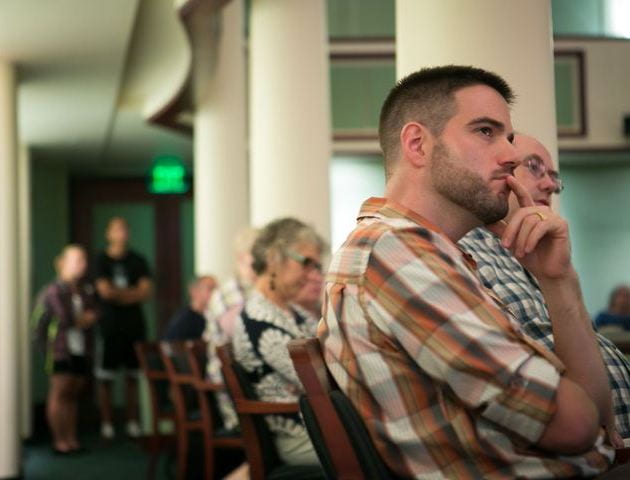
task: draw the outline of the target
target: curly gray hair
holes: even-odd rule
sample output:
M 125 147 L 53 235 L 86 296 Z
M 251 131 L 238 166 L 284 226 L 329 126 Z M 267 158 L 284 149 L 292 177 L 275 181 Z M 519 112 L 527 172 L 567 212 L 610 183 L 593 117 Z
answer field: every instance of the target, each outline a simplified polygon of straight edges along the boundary
M 251 251 L 253 258 L 252 268 L 258 276 L 267 270 L 268 254 L 273 251 L 278 253 L 282 258 L 286 258 L 286 252 L 293 245 L 300 243 L 307 243 L 315 245 L 321 252 L 325 249 L 325 242 L 312 227 L 295 218 L 287 217 L 272 221 L 261 230 L 255 241 Z

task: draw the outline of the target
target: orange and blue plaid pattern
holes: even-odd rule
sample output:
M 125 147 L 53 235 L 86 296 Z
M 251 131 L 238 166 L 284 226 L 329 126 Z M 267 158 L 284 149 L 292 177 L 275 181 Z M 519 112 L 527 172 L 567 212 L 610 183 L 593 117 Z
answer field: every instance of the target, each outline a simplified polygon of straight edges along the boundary
M 382 457 L 396 474 L 409 478 L 497 479 L 510 478 L 558 478 L 594 475 L 607 469 L 613 455 L 601 438 L 592 450 L 579 456 L 555 456 L 534 446 L 555 412 L 555 392 L 564 367 L 554 354 L 524 336 L 496 298 L 485 289 L 475 274 L 474 265 L 440 230 L 415 213 L 391 201 L 374 198 L 364 202 L 356 228 L 333 258 L 326 280 L 326 296 L 322 322 L 318 332 L 331 373 L 359 411 Z

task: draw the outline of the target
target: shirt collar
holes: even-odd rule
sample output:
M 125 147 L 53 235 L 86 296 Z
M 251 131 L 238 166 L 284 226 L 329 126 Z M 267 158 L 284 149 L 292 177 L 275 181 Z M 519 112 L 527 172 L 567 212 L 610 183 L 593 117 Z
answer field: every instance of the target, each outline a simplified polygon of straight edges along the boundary
M 362 204 L 357 220 L 358 221 L 364 218 L 397 218 L 406 219 L 438 234 L 448 241 L 460 251 L 469 268 L 476 270 L 477 265 L 472 256 L 465 252 L 457 245 L 452 243 L 443 230 L 416 212 L 390 199 L 381 197 L 371 197 Z
M 384 218 L 397 218 L 406 219 L 418 224 L 435 232 L 445 236 L 445 233 L 438 227 L 416 212 L 388 198 L 372 197 L 363 202 L 357 221 L 367 217 Z

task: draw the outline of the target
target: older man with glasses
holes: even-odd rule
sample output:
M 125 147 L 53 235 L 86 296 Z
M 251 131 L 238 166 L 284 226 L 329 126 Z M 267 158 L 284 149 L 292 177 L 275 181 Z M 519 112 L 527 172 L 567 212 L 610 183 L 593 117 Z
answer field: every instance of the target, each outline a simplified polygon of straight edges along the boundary
M 506 306 L 528 335 L 551 349 L 554 349 L 554 338 L 549 313 L 537 280 L 529 271 L 525 269 L 513 254 L 501 245 L 501 239 L 483 227 L 471 231 L 459 241 L 460 247 L 471 255 L 477 264 L 479 275 L 485 286 L 493 291 Z M 514 175 L 517 179 L 529 192 L 536 205 L 550 207 L 553 194 L 559 194 L 564 187 L 558 173 L 554 168 L 550 153 L 543 145 L 534 138 L 518 134 L 514 141 L 521 163 L 515 170 Z M 611 341 L 597 333 L 597 338 L 610 381 L 613 398 L 613 406 L 617 431 L 625 440 L 626 445 L 630 444 L 630 363 Z M 516 199 L 510 197 L 510 212 L 506 218 L 507 221 L 518 206 Z

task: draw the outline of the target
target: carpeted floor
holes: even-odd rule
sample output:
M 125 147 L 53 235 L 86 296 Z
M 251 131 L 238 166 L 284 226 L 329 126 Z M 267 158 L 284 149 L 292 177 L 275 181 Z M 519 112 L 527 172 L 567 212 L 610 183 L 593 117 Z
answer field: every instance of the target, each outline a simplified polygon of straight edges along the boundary
M 87 449 L 84 453 L 72 455 L 57 455 L 52 452 L 48 439 L 34 440 L 25 443 L 23 450 L 23 479 L 28 480 L 110 480 L 145 479 L 147 474 L 148 456 L 136 442 L 122 438 L 110 443 L 105 443 L 97 436 L 83 437 L 81 440 Z M 174 460 L 172 456 L 164 455 L 160 458 L 157 470 L 156 480 L 169 480 L 174 478 Z

